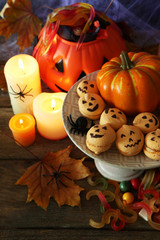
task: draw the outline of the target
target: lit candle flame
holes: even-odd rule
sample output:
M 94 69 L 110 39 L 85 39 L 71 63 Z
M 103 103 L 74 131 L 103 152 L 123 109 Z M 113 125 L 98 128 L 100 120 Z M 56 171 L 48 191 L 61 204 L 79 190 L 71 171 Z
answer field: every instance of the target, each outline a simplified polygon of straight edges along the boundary
M 22 129 L 24 127 L 23 124 L 23 120 L 24 119 L 20 118 L 19 122 Z
M 23 124 L 23 119 L 21 119 L 19 120 L 20 124 Z
M 24 71 L 24 65 L 22 59 L 18 59 L 19 68 L 23 71 Z
M 56 100 L 52 99 L 51 104 L 51 108 L 54 109 L 55 105 L 55 101 Z

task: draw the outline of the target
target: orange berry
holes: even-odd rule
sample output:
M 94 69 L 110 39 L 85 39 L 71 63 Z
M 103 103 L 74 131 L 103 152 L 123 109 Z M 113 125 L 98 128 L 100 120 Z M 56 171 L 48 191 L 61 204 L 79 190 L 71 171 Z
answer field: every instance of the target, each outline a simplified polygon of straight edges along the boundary
M 122 197 L 123 201 L 124 201 L 128 204 L 132 203 L 134 200 L 134 195 L 132 193 L 128 192 L 127 192 L 125 193 L 124 193 Z

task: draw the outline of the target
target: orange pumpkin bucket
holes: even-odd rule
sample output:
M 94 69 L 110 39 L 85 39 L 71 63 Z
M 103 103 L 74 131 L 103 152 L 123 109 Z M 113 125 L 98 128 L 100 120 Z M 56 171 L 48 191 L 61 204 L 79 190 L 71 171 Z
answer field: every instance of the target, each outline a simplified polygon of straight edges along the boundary
M 90 73 L 100 69 L 102 65 L 113 57 L 118 56 L 122 50 L 125 50 L 125 43 L 121 36 L 120 30 L 115 23 L 104 14 L 95 10 L 91 5 L 84 3 L 77 3 L 75 4 L 54 10 L 48 17 L 47 21 L 39 36 L 39 41 L 34 50 L 33 55 L 37 60 L 39 64 L 41 77 L 44 82 L 54 91 L 63 91 L 67 92 L 78 79 Z

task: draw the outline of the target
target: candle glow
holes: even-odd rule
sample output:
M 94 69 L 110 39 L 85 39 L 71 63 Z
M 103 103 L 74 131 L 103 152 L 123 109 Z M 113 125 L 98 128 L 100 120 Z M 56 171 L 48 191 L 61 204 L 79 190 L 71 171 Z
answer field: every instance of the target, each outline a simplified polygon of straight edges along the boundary
M 21 68 L 24 72 L 24 65 L 22 59 L 20 59 L 22 58 L 18 59 L 19 68 Z
M 22 114 L 17 114 L 12 117 L 9 122 L 9 126 L 11 130 L 15 140 L 17 144 L 23 145 L 24 146 L 28 146 L 32 144 L 35 140 L 35 120 L 33 116 L 27 113 L 20 113 Z
M 51 104 L 51 108 L 54 110 L 55 105 L 55 101 L 56 100 L 52 99 Z
M 64 127 L 62 117 L 62 108 L 66 93 L 45 93 L 43 92 L 36 97 L 33 102 L 33 109 L 34 115 L 36 119 L 37 124 L 37 128 L 40 134 L 44 137 L 51 140 L 56 140 L 61 139 L 67 137 L 67 134 Z
M 18 64 L 20 71 L 21 69 L 22 74 L 24 74 L 25 76 L 24 66 L 23 62 L 21 58 L 18 59 Z
M 22 129 L 24 127 L 23 123 L 23 119 L 20 119 L 19 122 Z
M 4 68 L 4 72 L 7 84 L 9 94 L 14 114 L 22 113 L 26 113 L 33 114 L 33 100 L 37 95 L 41 93 L 41 84 L 40 79 L 39 66 L 37 60 L 31 56 L 26 54 L 20 54 L 14 56 L 7 61 Z

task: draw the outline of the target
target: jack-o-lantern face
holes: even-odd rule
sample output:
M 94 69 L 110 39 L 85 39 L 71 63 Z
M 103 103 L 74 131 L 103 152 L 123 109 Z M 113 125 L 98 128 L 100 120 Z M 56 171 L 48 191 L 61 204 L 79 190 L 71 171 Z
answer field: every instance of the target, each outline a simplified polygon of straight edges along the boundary
M 145 145 L 143 149 L 145 155 L 154 160 L 160 160 L 160 130 L 159 128 L 154 131 L 147 133 L 145 137 Z
M 157 129 L 159 125 L 159 121 L 157 117 L 153 114 L 148 112 L 146 113 L 141 113 L 137 115 L 133 121 L 133 124 L 141 129 L 143 133 L 147 133 L 153 131 Z
M 77 90 L 77 94 L 81 97 L 83 94 L 88 93 L 94 93 L 98 94 L 99 93 L 96 83 L 96 81 L 88 80 L 82 80 L 78 85 Z
M 156 130 L 151 132 L 147 134 L 145 138 L 145 142 L 146 146 L 147 146 L 151 148 L 153 149 L 151 150 L 160 151 L 160 129 L 158 129 Z
M 100 116 L 105 107 L 105 104 L 103 100 L 98 94 L 90 93 L 86 93 L 80 97 L 78 102 L 79 110 L 83 116 L 84 116 L 91 119 L 98 119 Z
M 108 124 L 102 125 L 96 124 L 89 130 L 87 134 L 86 141 L 87 146 L 89 149 L 97 154 L 98 154 L 107 150 L 110 148 L 116 137 L 116 134 L 113 128 Z
M 118 109 L 116 108 L 108 108 L 110 109 L 105 109 L 101 115 L 100 120 L 100 124 L 102 125 L 108 123 L 116 130 L 120 128 L 122 125 L 127 123 L 127 119 L 124 113 Z
M 118 149 L 121 153 L 125 155 L 132 156 L 137 154 L 142 150 L 144 142 L 144 136 L 140 129 L 138 127 L 130 125 L 123 125 L 118 131 L 117 130 L 116 145 Z
M 107 126 L 103 126 L 95 125 L 92 130 L 92 132 L 90 132 L 90 137 L 93 138 L 103 138 L 106 134 L 107 136 L 107 128 L 108 130 Z
M 118 29 L 114 22 L 110 21 L 109 25 L 105 26 L 107 27 L 96 32 L 96 37 L 92 40 L 87 42 L 83 42 L 80 48 L 77 50 L 77 43 L 69 40 L 64 39 L 63 34 L 60 34 L 60 31 L 56 34 L 51 44 L 49 50 L 43 43 L 43 36 L 44 28 L 41 32 L 39 41 L 33 52 L 33 55 L 37 60 L 39 64 L 41 79 L 54 91 L 68 91 L 77 80 L 90 73 L 100 69 L 102 65 L 113 57 L 120 55 L 121 51 L 126 49 L 125 44 L 118 31 L 116 30 Z M 50 28 L 50 32 L 48 34 L 48 39 L 50 34 L 52 34 L 52 28 Z

